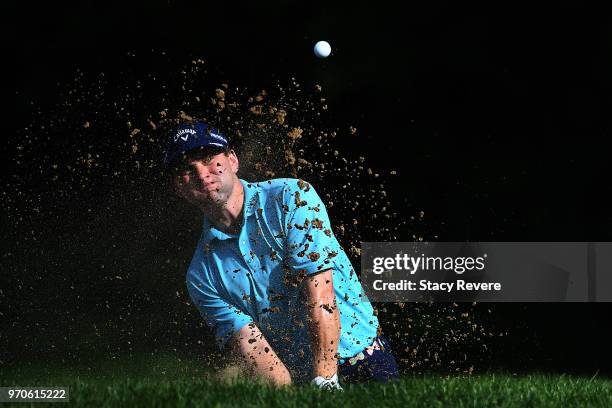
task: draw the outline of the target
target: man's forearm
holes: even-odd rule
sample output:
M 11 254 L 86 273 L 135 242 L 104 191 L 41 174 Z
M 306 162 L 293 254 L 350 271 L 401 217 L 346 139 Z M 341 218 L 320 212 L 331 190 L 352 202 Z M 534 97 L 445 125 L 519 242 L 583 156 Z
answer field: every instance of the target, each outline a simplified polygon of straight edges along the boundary
M 337 354 L 340 330 L 340 324 L 334 298 L 322 300 L 320 305 L 311 309 L 310 317 L 311 327 L 310 331 L 313 351 L 313 373 L 316 377 L 320 375 L 328 378 L 337 372 Z
M 248 371 L 257 378 L 276 385 L 286 385 L 291 384 L 291 377 L 289 372 L 284 364 L 277 355 L 259 329 L 255 324 L 250 324 L 245 326 L 234 335 L 234 344 L 235 350 L 239 355 Z
M 332 275 L 332 271 L 329 270 L 307 279 L 305 291 L 306 301 L 308 308 L 308 323 L 311 340 L 313 356 L 313 372 L 314 376 L 322 376 L 329 378 L 337 372 L 337 353 L 341 326 L 333 288 Z

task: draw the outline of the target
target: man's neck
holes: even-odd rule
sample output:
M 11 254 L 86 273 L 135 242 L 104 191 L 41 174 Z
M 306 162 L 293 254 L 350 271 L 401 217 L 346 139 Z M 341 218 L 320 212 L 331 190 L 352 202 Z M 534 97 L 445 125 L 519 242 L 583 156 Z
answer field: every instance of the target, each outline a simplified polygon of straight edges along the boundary
M 204 212 L 208 219 L 215 228 L 226 233 L 235 234 L 239 232 L 242 226 L 243 219 L 244 195 L 244 188 L 238 178 L 235 179 L 233 191 L 231 195 L 223 206 L 207 208 Z

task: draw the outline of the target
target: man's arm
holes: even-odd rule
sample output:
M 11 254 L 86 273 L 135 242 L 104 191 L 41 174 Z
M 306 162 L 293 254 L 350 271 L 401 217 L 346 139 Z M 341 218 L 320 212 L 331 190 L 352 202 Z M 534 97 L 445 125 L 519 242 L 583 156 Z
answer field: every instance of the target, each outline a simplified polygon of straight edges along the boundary
M 311 340 L 314 363 L 313 368 L 313 377 L 322 376 L 330 379 L 337 371 L 337 353 L 340 334 L 340 321 L 339 312 L 337 308 L 332 276 L 332 270 L 328 269 L 323 272 L 304 278 L 301 289 L 304 302 L 308 309 L 308 327 Z
M 279 358 L 257 326 L 253 322 L 241 328 L 231 339 L 233 351 L 238 354 L 249 373 L 254 376 L 272 384 L 278 386 L 291 384 L 291 377 L 289 372 L 283 363 Z

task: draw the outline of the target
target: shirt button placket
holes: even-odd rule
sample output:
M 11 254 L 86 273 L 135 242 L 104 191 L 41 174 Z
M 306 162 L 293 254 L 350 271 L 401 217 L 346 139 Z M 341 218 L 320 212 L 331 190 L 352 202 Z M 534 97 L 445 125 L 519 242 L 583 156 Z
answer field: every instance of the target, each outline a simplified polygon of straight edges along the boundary
M 240 253 L 242 253 L 251 273 L 253 273 L 256 269 L 256 256 L 254 252 L 247 243 L 246 240 L 241 240 L 240 243 Z

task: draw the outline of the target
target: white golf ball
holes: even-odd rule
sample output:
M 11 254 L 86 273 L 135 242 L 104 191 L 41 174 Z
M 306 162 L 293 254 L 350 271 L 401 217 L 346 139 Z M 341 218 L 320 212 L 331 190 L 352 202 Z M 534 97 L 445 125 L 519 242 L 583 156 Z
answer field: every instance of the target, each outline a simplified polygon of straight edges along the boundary
M 319 58 L 325 58 L 329 56 L 331 52 L 331 47 L 329 43 L 325 41 L 319 41 L 315 44 L 314 49 L 314 54 Z

